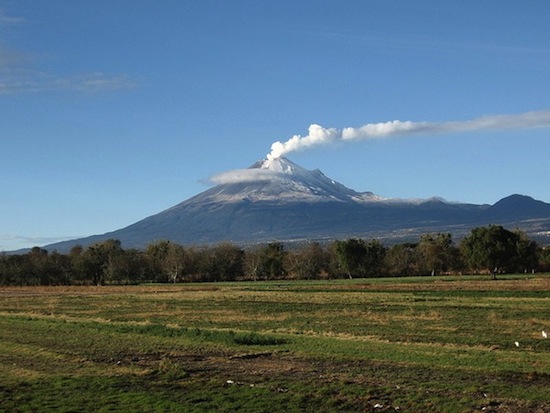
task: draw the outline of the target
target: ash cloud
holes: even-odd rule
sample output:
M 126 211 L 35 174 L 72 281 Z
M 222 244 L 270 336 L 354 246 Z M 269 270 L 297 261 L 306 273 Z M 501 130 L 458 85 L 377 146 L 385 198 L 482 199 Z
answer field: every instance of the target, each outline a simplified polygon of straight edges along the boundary
M 310 125 L 307 136 L 295 135 L 285 142 L 275 141 L 271 147 L 271 151 L 266 157 L 271 160 L 279 158 L 293 152 L 304 150 L 313 147 L 339 141 L 343 142 L 387 137 L 426 134 L 444 134 L 464 132 L 471 132 L 489 130 L 524 129 L 533 128 L 550 128 L 550 110 L 543 110 L 516 114 L 487 116 L 465 121 L 431 122 L 418 122 L 397 120 L 378 123 L 370 123 L 357 128 L 347 127 L 342 129 L 328 128 L 315 124 Z

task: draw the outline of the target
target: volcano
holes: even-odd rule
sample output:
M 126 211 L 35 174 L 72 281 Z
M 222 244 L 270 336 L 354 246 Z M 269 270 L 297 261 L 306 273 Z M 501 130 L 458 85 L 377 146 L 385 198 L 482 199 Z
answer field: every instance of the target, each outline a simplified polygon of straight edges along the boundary
M 195 204 L 227 202 L 239 202 L 245 200 L 252 202 L 275 202 L 279 204 L 300 203 L 357 202 L 380 199 L 371 192 L 360 193 L 348 188 L 341 184 L 328 178 L 318 169 L 311 171 L 305 169 L 285 158 L 280 158 L 273 160 L 266 160 L 258 161 L 246 170 L 230 171 L 213 177 L 213 182 L 221 182 L 220 184 L 196 196 L 181 204 Z
M 212 178 L 215 186 L 166 210 L 121 229 L 105 234 L 47 245 L 48 250 L 68 251 L 74 245 L 87 245 L 111 238 L 120 240 L 125 248 L 141 248 L 160 240 L 168 240 L 184 245 L 200 245 L 229 241 L 243 245 L 275 241 L 287 242 L 320 241 L 358 237 L 393 242 L 416 240 L 423 233 L 448 232 L 457 237 L 465 235 L 475 226 L 499 224 L 512 228 L 521 228 L 532 238 L 546 241 L 550 240 L 550 205 L 523 195 L 512 195 L 492 205 L 449 203 L 436 198 L 425 200 L 400 200 L 378 196 L 371 192 L 357 192 L 327 177 L 319 170 L 307 170 L 285 158 L 258 161 L 247 169 L 225 172 Z

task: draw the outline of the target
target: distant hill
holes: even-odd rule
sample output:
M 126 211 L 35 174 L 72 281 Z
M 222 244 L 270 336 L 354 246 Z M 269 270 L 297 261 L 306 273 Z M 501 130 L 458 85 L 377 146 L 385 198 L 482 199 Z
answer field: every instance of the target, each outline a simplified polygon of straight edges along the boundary
M 388 242 L 398 242 L 417 239 L 420 234 L 432 232 L 451 232 L 456 239 L 465 235 L 475 226 L 500 224 L 512 229 L 521 228 L 533 239 L 546 243 L 550 241 L 550 205 L 524 195 L 511 195 L 491 205 L 449 203 L 439 199 L 419 200 L 401 200 L 381 197 L 370 192 L 357 192 L 327 177 L 319 170 L 308 171 L 285 158 L 259 161 L 247 169 L 227 172 L 216 177 L 217 185 L 181 203 L 126 227 L 109 233 L 47 245 L 45 249 L 65 252 L 78 243 L 84 246 L 110 238 L 120 239 L 124 248 L 142 248 L 158 240 L 168 240 L 185 245 L 209 244 L 224 241 L 246 244 L 274 241 L 295 242 L 306 240 L 331 240 L 351 237 L 376 238 Z
M 534 199 L 528 196 L 515 194 L 504 198 L 494 204 L 492 208 L 487 213 L 492 219 L 499 220 L 518 220 L 529 219 L 535 217 L 548 217 L 550 213 L 550 204 L 545 203 Z

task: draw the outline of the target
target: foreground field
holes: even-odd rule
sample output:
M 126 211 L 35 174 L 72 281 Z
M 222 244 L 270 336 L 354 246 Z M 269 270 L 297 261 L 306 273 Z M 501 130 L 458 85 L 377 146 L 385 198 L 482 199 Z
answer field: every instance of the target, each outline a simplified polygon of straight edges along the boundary
M 542 331 L 550 331 L 550 277 L 514 277 L 493 281 L 475 277 L 382 279 L 297 282 L 267 282 L 100 287 L 0 288 L 0 411 L 13 412 L 63 411 L 254 412 L 383 412 L 390 411 L 413 412 L 550 412 L 550 339 L 544 339 Z

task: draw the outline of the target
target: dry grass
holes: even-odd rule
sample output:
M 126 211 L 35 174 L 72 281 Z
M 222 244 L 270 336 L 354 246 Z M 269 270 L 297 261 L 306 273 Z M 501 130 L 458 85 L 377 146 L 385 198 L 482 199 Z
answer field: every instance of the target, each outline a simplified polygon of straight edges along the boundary
M 466 411 L 535 412 L 550 408 L 546 400 L 550 381 L 550 341 L 540 336 L 543 329 L 550 331 L 550 277 L 521 277 L 492 281 L 472 277 L 335 281 L 84 287 L 32 287 L 0 288 L 0 399 L 0 411 L 35 411 L 50 410 L 83 411 L 100 406 L 105 410 L 152 410 L 156 409 L 198 411 L 394 411 L 398 405 L 401 411 L 462 412 Z M 271 335 L 285 340 L 261 346 L 255 339 Z M 236 334 L 256 333 L 248 339 L 255 346 L 232 340 Z

